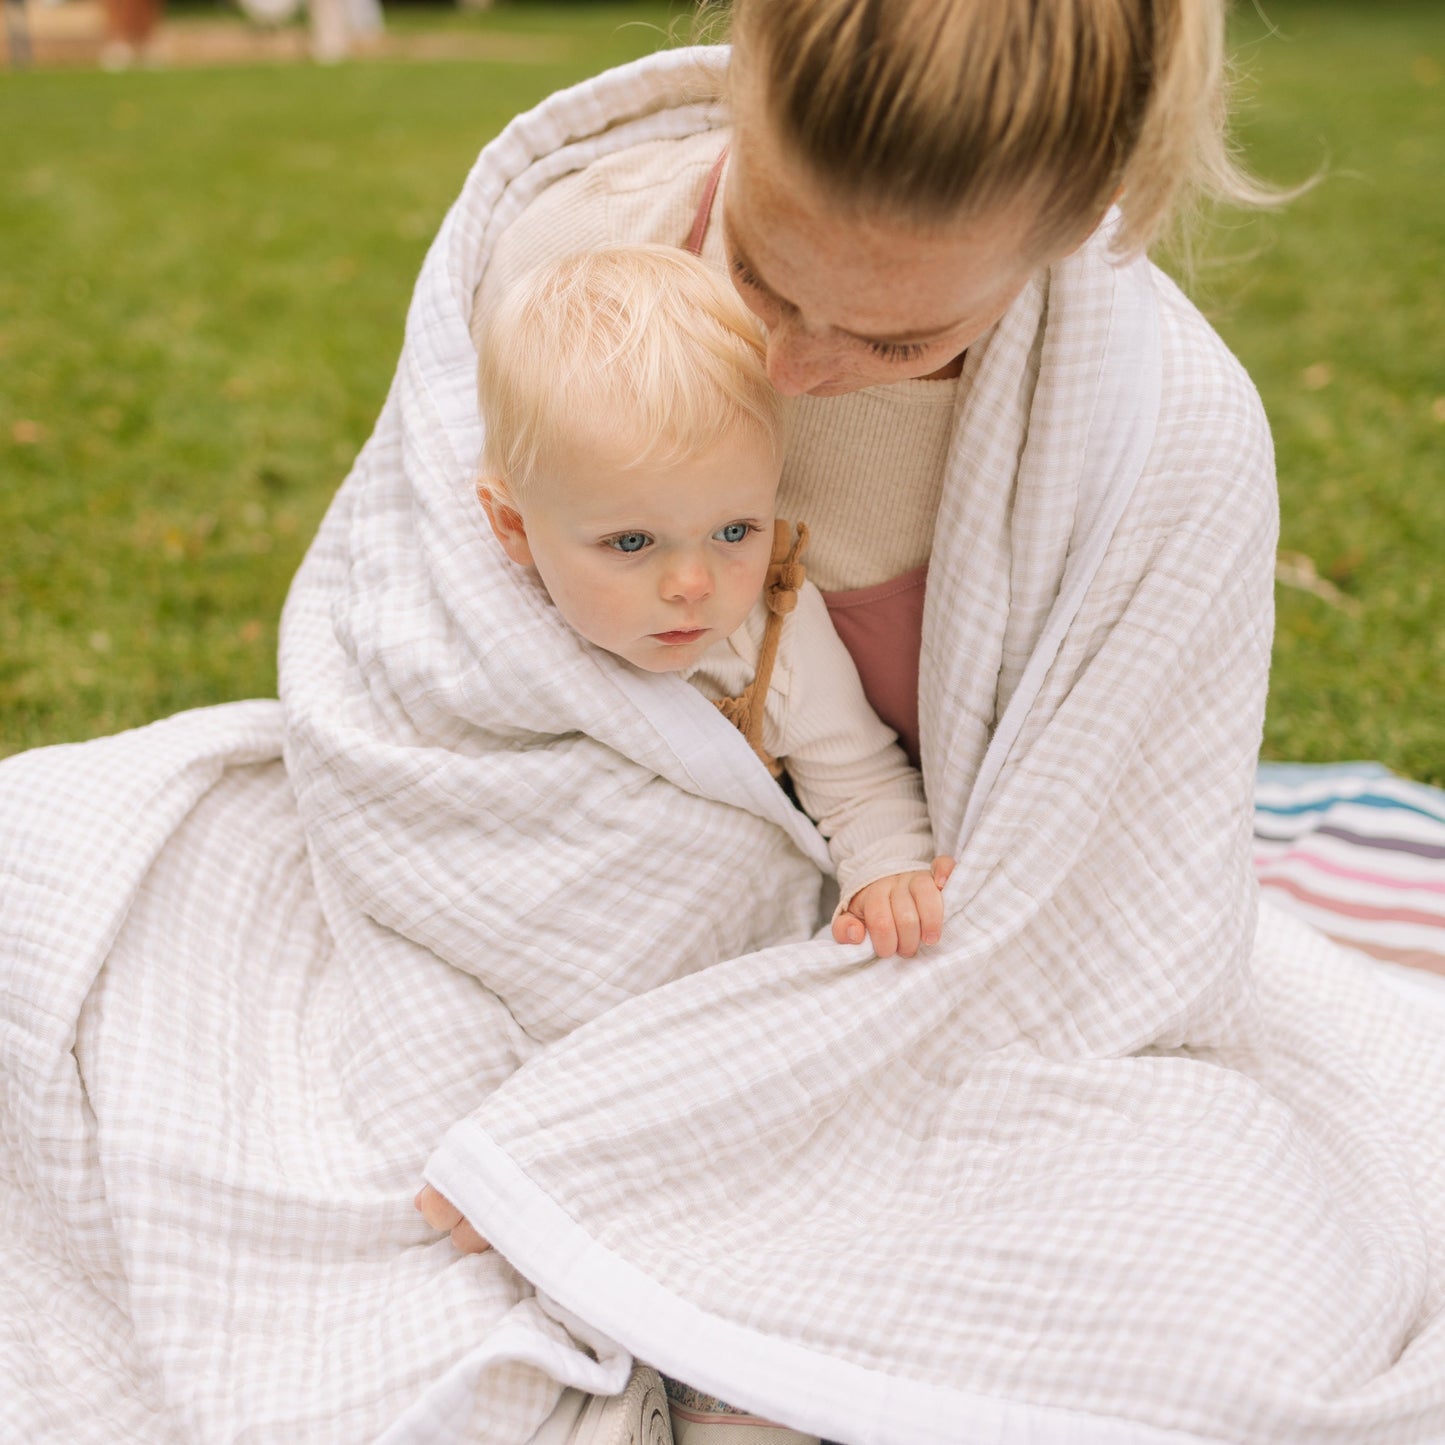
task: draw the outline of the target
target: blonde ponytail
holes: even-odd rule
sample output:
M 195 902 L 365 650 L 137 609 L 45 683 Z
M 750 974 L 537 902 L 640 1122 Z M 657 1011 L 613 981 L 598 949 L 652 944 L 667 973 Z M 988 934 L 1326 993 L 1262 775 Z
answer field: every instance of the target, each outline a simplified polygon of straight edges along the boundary
M 923 224 L 966 218 L 1022 201 L 1043 218 L 1033 243 L 1041 253 L 1075 239 L 1117 196 L 1124 216 L 1115 247 L 1124 252 L 1148 248 L 1190 192 L 1247 204 L 1267 203 L 1273 196 L 1241 170 L 1231 153 L 1226 135 L 1225 0 L 767 0 L 734 0 L 735 98 L 762 106 L 767 124 L 845 208 L 890 210 Z

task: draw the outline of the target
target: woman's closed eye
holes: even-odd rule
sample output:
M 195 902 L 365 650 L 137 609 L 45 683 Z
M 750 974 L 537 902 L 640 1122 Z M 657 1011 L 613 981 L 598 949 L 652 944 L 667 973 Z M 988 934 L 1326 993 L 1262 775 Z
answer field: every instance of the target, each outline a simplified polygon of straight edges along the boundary
M 888 361 L 905 362 L 917 359 L 927 349 L 923 343 L 898 343 L 875 340 L 854 336 L 852 340 L 864 346 L 875 355 Z M 732 272 L 741 285 L 757 293 L 768 302 L 784 311 L 792 311 L 791 305 L 776 297 L 741 259 L 733 259 Z
M 627 531 L 602 539 L 603 546 L 628 555 L 636 554 L 652 544 L 653 540 L 647 533 L 639 531 Z
M 750 289 L 767 293 L 767 289 L 742 259 L 733 259 L 732 264 L 733 273 L 740 283 Z
M 730 266 L 737 285 L 752 294 L 747 303 L 763 321 L 765 326 L 771 326 L 775 319 L 791 315 L 795 308 L 775 295 L 756 275 L 745 262 L 735 259 Z

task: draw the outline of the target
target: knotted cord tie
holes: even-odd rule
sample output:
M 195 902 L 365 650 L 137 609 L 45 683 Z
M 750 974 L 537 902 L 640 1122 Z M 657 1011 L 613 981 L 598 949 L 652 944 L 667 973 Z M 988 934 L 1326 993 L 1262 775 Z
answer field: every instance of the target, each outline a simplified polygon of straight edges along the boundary
M 782 774 L 782 764 L 767 752 L 762 741 L 766 699 L 785 617 L 794 610 L 806 573 L 801 560 L 807 544 L 808 530 L 805 524 L 797 524 L 795 536 L 793 524 L 778 518 L 775 523 L 771 558 L 764 585 L 763 597 L 768 613 L 754 678 L 739 696 L 717 700 L 716 705 L 725 717 L 737 727 L 775 779 Z

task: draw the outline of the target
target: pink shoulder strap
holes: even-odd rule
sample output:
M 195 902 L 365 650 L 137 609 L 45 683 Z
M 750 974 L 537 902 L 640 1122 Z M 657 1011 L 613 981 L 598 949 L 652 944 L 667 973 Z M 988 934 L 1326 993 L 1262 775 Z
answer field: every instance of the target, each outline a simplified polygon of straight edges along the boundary
M 708 228 L 715 198 L 729 150 L 725 145 L 709 173 L 692 226 L 684 248 L 695 256 L 700 256 Z

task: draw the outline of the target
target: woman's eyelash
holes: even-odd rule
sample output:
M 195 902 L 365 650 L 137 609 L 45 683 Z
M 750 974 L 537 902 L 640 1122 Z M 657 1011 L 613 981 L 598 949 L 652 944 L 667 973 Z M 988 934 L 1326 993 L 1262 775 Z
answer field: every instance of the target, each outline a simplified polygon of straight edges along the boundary
M 896 361 L 907 361 L 915 359 L 927 349 L 920 343 L 890 343 L 878 341 L 867 341 L 866 345 L 871 352 L 880 357 Z M 758 278 L 742 260 L 733 260 L 732 265 L 733 273 L 744 286 L 755 290 L 765 290 Z
M 874 354 L 887 359 L 902 361 L 916 359 L 925 349 L 921 343 L 889 343 L 877 341 L 869 341 L 867 346 Z
M 732 264 L 733 272 L 742 283 L 752 289 L 762 289 L 760 281 L 742 260 L 734 260 Z

